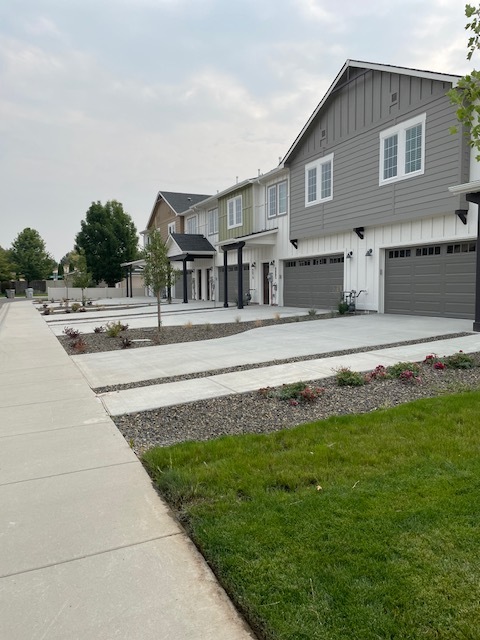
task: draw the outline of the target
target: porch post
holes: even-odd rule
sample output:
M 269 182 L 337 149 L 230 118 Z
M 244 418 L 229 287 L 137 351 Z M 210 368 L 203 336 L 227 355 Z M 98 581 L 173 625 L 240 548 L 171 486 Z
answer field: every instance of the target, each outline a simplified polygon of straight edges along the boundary
M 125 266 L 126 271 L 125 275 L 126 285 L 126 295 L 127 299 L 129 296 L 129 266 L 127 266 L 126 268 Z
M 238 305 L 237 304 L 238 309 L 243 309 L 244 305 L 243 304 L 243 248 L 246 244 L 243 242 L 239 242 L 237 249 L 237 262 L 238 270 L 237 275 Z
M 132 299 L 133 295 L 133 268 L 131 264 L 129 268 L 130 287 L 130 296 Z
M 480 193 L 466 193 L 466 201 L 478 204 L 478 218 L 477 227 L 476 250 L 476 273 L 475 296 L 475 316 L 473 326 L 473 331 L 480 332 L 480 245 Z
M 228 251 L 225 247 L 223 248 L 224 254 L 224 303 L 223 305 L 226 309 L 229 305 L 228 304 Z
M 187 258 L 182 259 L 183 265 L 183 303 L 188 303 L 187 286 L 187 267 L 186 269 Z

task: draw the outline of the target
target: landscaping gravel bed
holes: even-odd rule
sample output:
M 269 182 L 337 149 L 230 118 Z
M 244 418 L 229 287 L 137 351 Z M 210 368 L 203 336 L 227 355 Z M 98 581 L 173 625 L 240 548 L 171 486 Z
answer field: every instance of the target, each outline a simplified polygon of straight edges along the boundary
M 447 369 L 440 372 L 427 366 L 422 366 L 420 383 L 403 383 L 397 380 L 376 381 L 361 387 L 339 387 L 334 378 L 324 379 L 310 383 L 325 389 L 316 402 L 294 406 L 283 400 L 263 397 L 257 392 L 234 395 L 115 417 L 113 419 L 120 431 L 138 454 L 153 446 L 165 446 L 189 440 L 207 440 L 226 435 L 236 435 L 246 433 L 266 433 L 337 415 L 363 413 L 386 408 L 417 399 L 480 388 L 480 354 L 474 354 L 476 368 L 466 370 Z
M 480 354 L 474 354 L 477 367 L 466 370 L 448 369 L 438 371 L 422 365 L 421 383 L 402 383 L 397 380 L 376 380 L 367 385 L 358 387 L 339 387 L 334 377 L 311 382 L 311 386 L 321 386 L 324 390 L 316 402 L 293 406 L 279 399 L 262 397 L 258 392 L 240 394 L 189 403 L 112 418 L 126 439 L 138 454 L 153 446 L 165 446 L 189 440 L 207 440 L 222 436 L 246 433 L 266 433 L 337 415 L 361 413 L 394 406 L 413 400 L 480 387 Z M 122 349 L 122 338 L 126 337 L 134 341 L 130 348 L 220 338 L 263 326 L 288 322 L 319 320 L 323 317 L 306 315 L 299 317 L 240 323 L 189 325 L 162 328 L 160 332 L 152 328 L 128 329 L 115 338 L 109 337 L 105 332 L 80 335 L 85 347 L 81 350 L 75 349 L 73 340 L 64 335 L 58 338 L 69 354 L 90 353 Z M 297 358 L 279 360 L 187 375 L 145 381 L 94 389 L 98 393 L 202 377 L 217 374 L 303 360 L 362 352 L 363 348 Z M 468 335 L 463 333 L 426 338 L 414 341 L 379 345 L 368 350 L 392 347 L 402 344 L 415 344 Z

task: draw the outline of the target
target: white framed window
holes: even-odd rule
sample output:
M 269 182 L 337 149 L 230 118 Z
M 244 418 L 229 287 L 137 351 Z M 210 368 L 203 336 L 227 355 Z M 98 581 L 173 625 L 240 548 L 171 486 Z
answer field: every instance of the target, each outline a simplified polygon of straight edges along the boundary
M 380 133 L 379 185 L 382 185 L 423 174 L 425 169 L 425 133 L 426 113 L 403 122 Z
M 176 232 L 176 223 L 174 222 L 168 224 L 168 234 L 171 234 Z
M 316 160 L 305 165 L 305 206 L 311 206 L 323 202 L 329 201 L 333 199 L 333 159 L 334 155 L 333 153 Z
M 196 216 L 192 216 L 186 219 L 186 233 L 189 234 L 197 234 L 197 218 Z
M 209 210 L 208 213 L 208 235 L 212 235 L 218 233 L 218 208 L 214 208 L 216 209 Z
M 242 200 L 242 196 L 240 195 L 227 200 L 227 226 L 229 229 L 241 226 L 243 222 Z
M 269 219 L 277 216 L 283 215 L 287 213 L 287 181 L 283 181 L 281 182 L 267 187 L 267 215 Z

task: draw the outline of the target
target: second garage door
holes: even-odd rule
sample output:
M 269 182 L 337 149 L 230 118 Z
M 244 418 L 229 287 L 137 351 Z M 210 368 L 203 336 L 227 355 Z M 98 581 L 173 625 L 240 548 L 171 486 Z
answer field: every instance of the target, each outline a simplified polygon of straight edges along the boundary
M 340 301 L 344 278 L 344 256 L 340 255 L 322 256 L 298 260 L 286 261 L 284 265 L 284 305 L 310 308 L 331 309 L 336 309 Z
M 476 247 L 475 241 L 469 242 L 428 245 L 419 247 L 399 248 L 386 250 L 385 263 L 385 313 L 392 313 L 459 318 L 474 318 Z

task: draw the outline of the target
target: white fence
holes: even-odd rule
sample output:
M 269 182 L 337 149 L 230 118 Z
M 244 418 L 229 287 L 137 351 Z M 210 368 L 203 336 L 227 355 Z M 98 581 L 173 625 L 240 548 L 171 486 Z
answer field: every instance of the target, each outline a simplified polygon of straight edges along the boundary
M 86 288 L 83 293 L 83 295 L 86 299 L 93 300 L 113 298 L 122 298 L 127 297 L 126 288 L 122 287 L 97 287 L 95 288 Z M 82 299 L 82 289 L 75 287 L 47 287 L 47 295 L 48 299 L 61 300 L 65 299 L 81 301 Z M 137 296 L 145 296 L 145 290 L 143 289 L 136 291 L 134 288 L 133 294 Z

